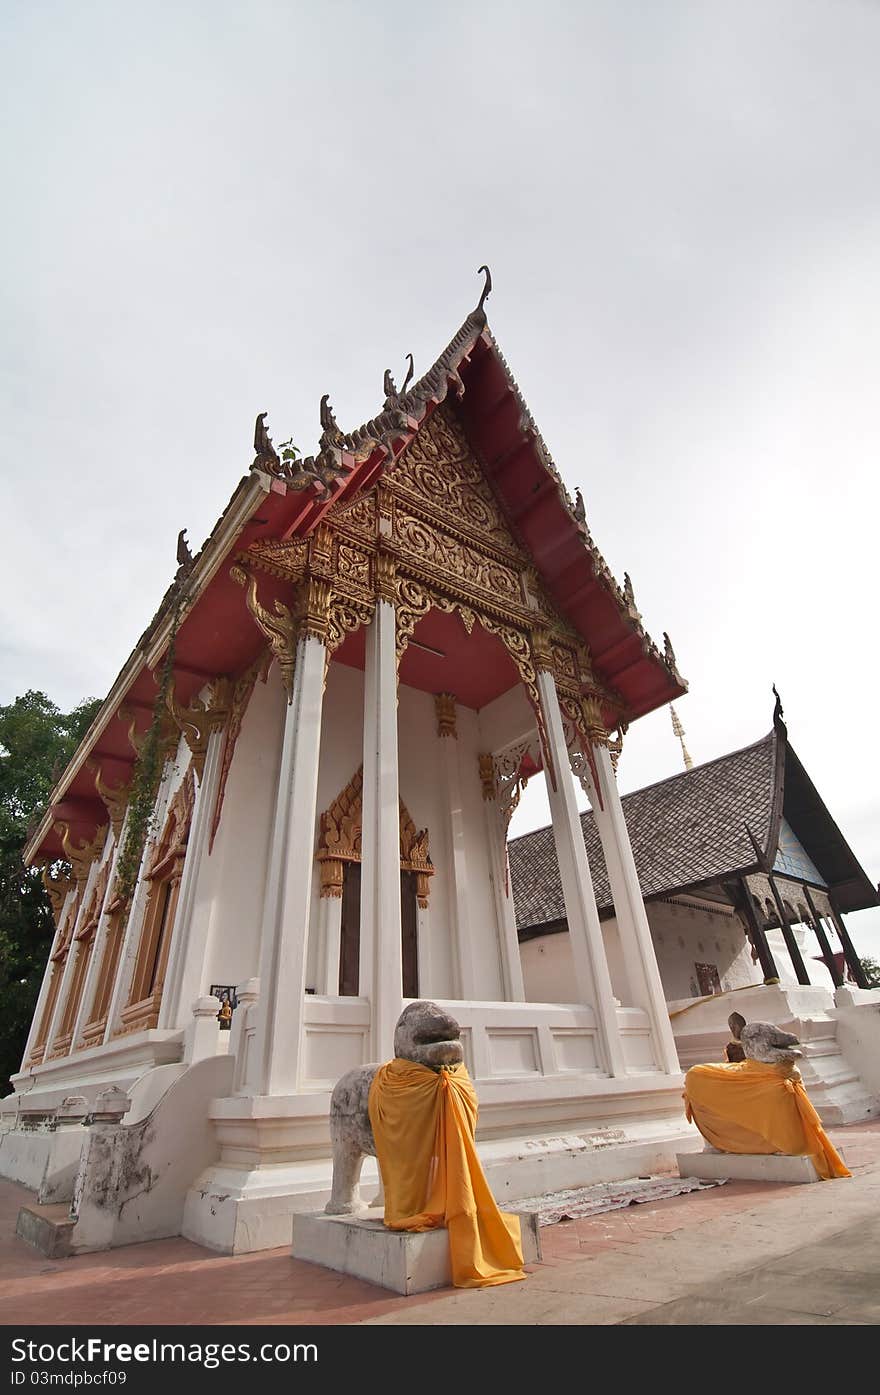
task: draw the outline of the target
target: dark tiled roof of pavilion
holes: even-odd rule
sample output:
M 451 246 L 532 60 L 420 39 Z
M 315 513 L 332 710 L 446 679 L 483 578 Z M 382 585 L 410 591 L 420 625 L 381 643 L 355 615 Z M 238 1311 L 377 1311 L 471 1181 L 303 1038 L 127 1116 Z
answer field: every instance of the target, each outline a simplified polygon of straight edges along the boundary
M 755 864 L 755 853 L 746 829 L 747 823 L 761 846 L 766 848 L 771 832 L 775 791 L 778 735 L 775 729 L 757 743 L 623 796 L 622 802 L 643 895 L 649 897 L 718 878 Z M 518 930 L 566 919 L 551 826 L 511 840 L 508 849 Z M 580 815 L 599 910 L 611 909 L 611 896 L 601 844 L 591 812 Z

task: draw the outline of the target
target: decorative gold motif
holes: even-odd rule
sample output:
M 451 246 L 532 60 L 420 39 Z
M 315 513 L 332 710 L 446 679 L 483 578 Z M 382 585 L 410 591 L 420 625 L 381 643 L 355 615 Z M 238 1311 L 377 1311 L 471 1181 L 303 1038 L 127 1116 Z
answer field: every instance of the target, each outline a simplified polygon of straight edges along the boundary
M 267 649 L 234 681 L 230 698 L 222 760 L 208 849 L 210 857 L 220 821 L 228 776 L 243 721 L 254 687 L 258 678 L 265 683 L 271 661 L 271 652 Z
M 248 607 L 255 621 L 268 640 L 274 655 L 278 660 L 283 684 L 287 695 L 288 705 L 292 702 L 296 650 L 298 638 L 298 624 L 287 605 L 276 599 L 274 603 L 275 616 L 259 602 L 255 577 L 236 564 L 230 570 L 231 578 L 245 588 Z
M 106 839 L 108 824 L 98 828 L 91 841 L 84 841 L 76 848 L 70 840 L 70 829 L 67 823 L 61 822 L 57 825 L 65 855 L 71 866 L 73 875 L 81 895 L 95 859 L 100 855 Z
M 578 681 L 578 662 L 575 652 L 568 648 L 559 644 L 552 644 L 551 649 L 551 670 L 562 680 L 567 678 Z
M 328 625 L 333 592 L 331 582 L 325 578 L 313 575 L 308 578 L 301 588 L 299 594 L 298 638 L 314 638 L 324 643 L 327 638 Z M 296 638 L 293 645 L 295 654 Z
M 434 870 L 429 854 L 427 829 L 417 830 L 401 799 L 399 815 L 401 869 L 416 873 L 416 890 L 418 905 L 423 909 L 428 909 L 429 877 L 434 875 Z
M 346 786 L 321 816 L 319 846 L 316 855 L 321 871 L 321 897 L 341 897 L 343 889 L 343 864 L 348 861 L 361 861 L 363 767 L 360 766 Z M 429 855 L 427 830 L 417 830 L 404 803 L 399 800 L 400 869 L 416 873 L 416 892 L 419 905 L 424 909 L 428 907 L 429 879 L 435 872 Z
M 371 541 L 375 539 L 377 528 L 377 506 L 375 492 L 356 499 L 352 502 L 348 501 L 334 505 L 327 515 L 327 522 L 340 532 L 350 532 L 363 535 Z
M 395 599 L 396 561 L 393 555 L 381 549 L 376 555 L 376 593 L 379 598 L 393 604 Z
M 531 648 L 536 670 L 554 672 L 553 655 L 548 633 L 545 629 L 537 628 L 531 631 Z
M 319 848 L 316 856 L 321 866 L 321 897 L 341 897 L 343 885 L 343 861 L 361 861 L 362 765 L 330 806 L 321 816 Z
M 266 540 L 252 543 L 246 552 L 238 553 L 237 562 L 254 566 L 281 579 L 295 584 L 301 581 L 306 571 L 308 560 L 308 543 L 300 540 Z
M 479 754 L 479 774 L 481 783 L 483 800 L 487 802 L 496 799 L 496 789 L 494 761 L 491 753 Z
M 437 733 L 440 738 L 452 737 L 457 739 L 457 726 L 456 699 L 454 695 L 449 693 L 440 693 L 434 695 L 435 708 L 437 720 Z
M 170 713 L 166 711 L 160 717 L 158 741 L 161 762 L 163 762 L 175 754 L 179 741 L 179 730 Z M 118 710 L 117 718 L 128 725 L 128 738 L 130 746 L 137 756 L 140 756 L 147 732 L 137 733 L 137 712 L 124 703 Z
M 93 936 L 100 920 L 106 892 L 110 868 L 110 858 L 104 861 L 99 871 L 86 909 L 81 919 L 79 928 L 76 935 L 76 940 L 88 940 Z
M 98 794 L 105 806 L 109 815 L 115 841 L 118 843 L 126 810 L 128 805 L 131 784 L 127 784 L 111 787 L 104 782 L 100 766 L 91 759 L 87 759 L 85 764 L 95 775 L 95 786 Z
M 188 707 L 182 707 L 175 700 L 173 691 L 169 691 L 167 700 L 168 708 L 178 728 L 182 734 L 190 750 L 195 771 L 201 784 L 203 777 L 208 742 L 211 732 L 219 730 L 224 724 L 228 715 L 230 698 L 230 684 L 228 678 L 222 677 L 213 681 L 207 703 L 198 698 L 193 699 Z
M 171 862 L 185 851 L 195 799 L 195 782 L 193 769 L 191 764 L 169 805 L 161 835 L 151 850 L 144 875 L 149 878 L 154 878 L 161 874 Z
M 374 611 L 374 605 L 369 602 L 336 596 L 332 601 L 327 623 L 327 663 L 346 637 L 371 621 Z
M 454 414 L 447 407 L 439 407 L 414 438 L 385 477 L 386 484 L 397 495 L 409 498 L 415 514 L 428 506 L 435 516 L 452 521 L 476 544 L 484 556 L 486 547 L 516 559 L 517 573 L 531 561 L 512 539 L 509 526 Z
M 460 541 L 442 531 L 437 527 L 399 509 L 397 513 L 397 538 L 409 562 L 429 566 L 450 574 L 474 588 L 496 598 L 496 603 L 505 600 L 517 606 L 521 605 L 521 590 L 519 574 L 511 568 L 487 555 L 477 547 Z
M 51 874 L 48 866 L 44 866 L 42 873 L 42 880 L 49 897 L 54 920 L 57 925 L 66 897 L 75 884 L 74 879 L 62 872 L 56 875 Z
M 339 576 L 345 578 L 354 584 L 360 587 L 368 588 L 370 584 L 370 560 L 368 554 L 351 545 L 340 542 L 338 546 L 337 557 L 337 571 Z
M 314 576 L 332 578 L 334 570 L 333 565 L 333 532 L 326 522 L 321 522 L 308 539 L 308 553 L 309 571 Z
M 330 654 L 370 616 L 364 607 L 379 598 L 395 605 L 397 612 L 396 646 L 398 665 L 420 619 L 432 608 L 458 615 L 469 635 L 478 619 L 486 631 L 500 639 L 514 663 L 536 713 L 548 776 L 555 780 L 537 688 L 538 668 L 552 672 L 560 690 L 579 698 L 585 684 L 600 695 L 606 712 L 623 715 L 624 703 L 593 680 L 589 652 L 578 632 L 558 614 L 542 588 L 532 555 L 519 543 L 451 407 L 440 405 L 366 496 L 333 505 L 307 543 L 254 543 L 238 560 L 300 584 L 299 631 L 324 639 Z M 276 601 L 274 616 L 259 606 L 253 576 L 239 568 L 238 580 L 249 587 L 249 606 L 275 649 L 285 654 L 288 693 L 292 682 L 294 613 Z

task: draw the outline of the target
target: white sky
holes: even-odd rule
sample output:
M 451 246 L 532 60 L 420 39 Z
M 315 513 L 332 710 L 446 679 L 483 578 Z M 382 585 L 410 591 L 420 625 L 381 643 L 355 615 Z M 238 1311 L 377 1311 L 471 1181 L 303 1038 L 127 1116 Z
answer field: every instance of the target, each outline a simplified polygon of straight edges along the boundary
M 408 349 L 423 372 L 479 296 L 481 261 L 493 267 L 490 323 L 571 490 L 582 488 L 592 533 L 618 578 L 628 569 L 649 632 L 669 631 L 691 692 L 677 705 L 695 761 L 711 759 L 769 730 L 774 680 L 782 693 L 792 743 L 872 880 L 880 875 L 877 599 L 880 313 L 880 4 L 861 0 L 607 0 L 442 4 L 189 0 L 148 4 L 6 0 L 0 9 L 0 102 L 5 215 L 0 225 L 3 496 L 0 592 L 0 702 L 41 687 L 63 706 L 106 692 L 172 578 L 179 527 L 197 549 L 250 464 L 254 414 L 267 409 L 273 437 L 315 447 L 320 394 L 328 390 L 344 430 L 375 413 L 386 366 L 400 379 Z M 619 772 L 626 791 L 681 768 L 666 709 L 631 730 Z M 880 958 L 880 911 L 849 918 L 857 947 Z M 513 831 L 546 821 L 546 807 L 532 782 Z

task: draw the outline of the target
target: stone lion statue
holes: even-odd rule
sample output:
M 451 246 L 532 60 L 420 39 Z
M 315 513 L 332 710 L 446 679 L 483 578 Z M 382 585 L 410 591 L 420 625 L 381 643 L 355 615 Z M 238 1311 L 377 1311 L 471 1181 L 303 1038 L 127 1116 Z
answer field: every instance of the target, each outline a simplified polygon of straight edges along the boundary
M 746 1019 L 736 1011 L 729 1016 L 728 1023 L 734 1040 L 741 1044 L 745 1058 L 768 1064 L 791 1064 L 803 1055 L 798 1037 L 780 1030 L 773 1024 L 762 1022 L 746 1023 Z
M 330 1129 L 333 1165 L 331 1195 L 324 1211 L 329 1214 L 350 1214 L 363 1208 L 358 1185 L 364 1155 L 375 1156 L 376 1150 L 368 1109 L 369 1090 L 380 1064 L 367 1064 L 347 1072 L 333 1088 L 330 1106 Z M 420 1000 L 409 1004 L 402 1012 L 396 1025 L 394 1039 L 394 1056 L 435 1069 L 463 1061 L 463 1053 L 458 1022 L 433 1002 Z M 372 1205 L 381 1204 L 381 1194 Z

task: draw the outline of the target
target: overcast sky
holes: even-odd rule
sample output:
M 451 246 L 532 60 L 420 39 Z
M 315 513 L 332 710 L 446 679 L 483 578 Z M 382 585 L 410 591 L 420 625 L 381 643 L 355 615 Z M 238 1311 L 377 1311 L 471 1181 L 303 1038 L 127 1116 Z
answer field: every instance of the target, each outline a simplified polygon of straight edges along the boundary
M 781 690 L 792 743 L 873 882 L 880 876 L 877 599 L 880 315 L 880 3 L 866 0 L 612 0 L 477 3 L 128 0 L 5 0 L 0 7 L 0 100 L 5 213 L 0 228 L 3 497 L 0 603 L 0 703 L 36 686 L 64 707 L 107 691 L 173 576 L 178 529 L 200 547 L 250 462 L 254 415 L 268 409 L 272 436 L 314 448 L 322 392 L 347 430 L 378 410 L 386 366 L 401 377 L 407 350 L 423 372 L 477 300 L 483 260 L 494 272 L 489 321 L 570 489 L 582 488 L 592 533 L 618 579 L 629 570 L 648 631 L 669 632 L 691 691 L 677 706 L 695 762 L 755 741 L 770 728 L 773 681 Z M 681 768 L 666 709 L 631 729 L 619 772 L 625 790 Z M 880 911 L 849 918 L 858 948 L 880 958 Z M 546 804 L 531 783 L 513 832 L 546 821 Z

